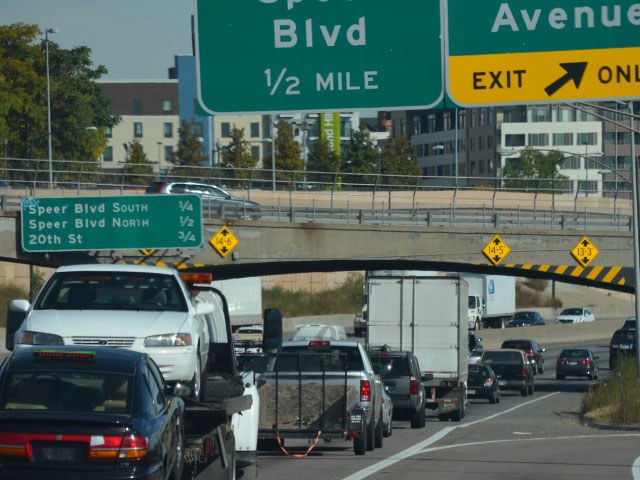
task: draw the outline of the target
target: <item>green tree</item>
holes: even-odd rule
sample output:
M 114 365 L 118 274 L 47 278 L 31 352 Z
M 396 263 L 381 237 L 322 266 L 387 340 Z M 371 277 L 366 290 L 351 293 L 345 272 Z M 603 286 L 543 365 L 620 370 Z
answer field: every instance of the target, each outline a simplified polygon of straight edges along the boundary
M 255 168 L 258 162 L 258 158 L 254 157 L 251 152 L 251 146 L 244 138 L 245 128 L 238 128 L 234 126 L 230 131 L 231 140 L 224 152 L 222 158 L 224 170 L 223 174 L 228 178 L 240 179 L 238 185 L 248 186 L 250 176 L 247 170 Z
M 370 139 L 368 131 L 361 125 L 359 129 L 353 132 L 348 145 L 345 156 L 342 162 L 341 171 L 357 175 L 349 176 L 349 182 L 357 184 L 375 184 L 379 168 L 380 155 L 376 146 Z
M 381 165 L 383 172 L 386 164 L 387 172 L 392 175 L 387 181 L 394 185 L 416 185 L 416 176 L 421 176 L 422 172 L 418 164 L 415 152 L 407 137 L 401 136 L 394 139 L 389 139 L 382 148 L 382 161 Z
M 279 120 L 276 126 L 278 132 L 275 143 L 275 162 L 277 171 L 276 174 L 278 181 L 292 181 L 295 173 L 297 175 L 296 179 L 300 177 L 299 172 L 303 171 L 304 167 L 304 163 L 301 157 L 301 146 L 295 141 L 291 124 L 283 120 Z
M 204 165 L 207 158 L 203 150 L 203 145 L 194 121 L 187 121 L 186 119 L 181 122 L 179 130 L 179 139 L 177 149 L 174 151 L 170 162 L 177 166 L 173 168 L 173 176 L 198 179 L 205 178 L 208 174 L 208 170 Z
M 127 151 L 128 153 L 125 167 L 127 176 L 125 180 L 127 184 L 138 185 L 146 185 L 151 183 L 153 171 L 151 163 L 138 140 L 134 138 L 128 145 Z
M 560 152 L 554 151 L 547 154 L 537 150 L 528 148 L 523 150 L 517 160 L 503 168 L 502 176 L 504 180 L 504 186 L 509 189 L 524 191 L 531 191 L 550 192 L 563 190 L 566 185 L 566 176 L 560 174 L 558 171 L 564 160 L 563 156 Z
M 319 138 L 310 145 L 307 167 L 307 170 L 311 172 L 324 172 L 332 174 L 338 172 L 340 165 L 340 159 L 331 147 L 327 139 L 325 138 Z M 308 175 L 308 180 L 321 182 L 326 181 L 332 181 L 334 178 L 327 178 L 327 175 L 316 175 L 314 176 Z
M 60 48 L 55 42 L 49 41 L 49 68 L 51 108 L 51 126 L 52 156 L 54 160 L 71 160 L 65 164 L 56 161 L 54 170 L 60 171 L 54 180 L 68 180 L 77 176 L 79 171 L 95 171 L 95 162 L 106 146 L 105 129 L 115 126 L 119 119 L 110 115 L 110 101 L 96 81 L 108 72 L 102 64 L 94 68 L 90 48 L 81 46 L 68 50 Z M 45 42 L 41 37 L 42 33 L 37 25 L 17 24 L 0 26 L 0 135 L 7 139 L 7 151 L 10 156 L 18 158 L 46 158 L 48 150 Z M 24 160 L 19 160 L 12 167 L 24 167 Z M 84 131 L 89 126 L 96 127 L 97 131 Z M 81 161 L 89 164 L 80 166 Z M 37 168 L 35 163 L 29 167 Z

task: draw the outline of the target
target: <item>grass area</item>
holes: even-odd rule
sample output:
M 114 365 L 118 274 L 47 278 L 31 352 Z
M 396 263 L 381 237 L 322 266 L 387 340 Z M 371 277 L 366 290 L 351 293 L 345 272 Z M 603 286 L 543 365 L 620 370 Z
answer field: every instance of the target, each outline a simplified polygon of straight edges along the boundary
M 591 389 L 585 396 L 582 403 L 582 411 L 586 418 L 599 423 L 605 423 L 615 425 L 635 425 L 640 423 L 640 383 L 637 376 L 636 361 L 633 355 L 624 355 L 618 361 L 616 367 L 610 376 L 602 380 L 596 387 Z
M 351 273 L 344 284 L 334 289 L 314 293 L 306 291 L 287 291 L 278 286 L 262 290 L 263 309 L 272 308 L 280 309 L 285 317 L 308 316 L 313 315 L 352 314 L 361 311 L 364 299 L 364 275 L 357 273 Z

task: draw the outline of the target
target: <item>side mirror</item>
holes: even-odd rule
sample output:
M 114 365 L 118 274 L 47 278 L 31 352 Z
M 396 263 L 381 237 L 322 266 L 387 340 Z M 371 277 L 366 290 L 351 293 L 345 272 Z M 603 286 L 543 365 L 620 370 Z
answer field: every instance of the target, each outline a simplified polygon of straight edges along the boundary
M 277 309 L 266 309 L 264 312 L 263 335 L 263 352 L 273 353 L 278 351 L 281 349 L 283 337 L 283 320 L 281 311 Z
M 193 391 L 191 387 L 185 384 L 177 383 L 173 388 L 169 387 L 167 389 L 171 395 L 182 398 L 186 398 L 191 396 Z
M 423 382 L 427 382 L 433 380 L 433 374 L 423 374 L 421 375 L 421 379 Z
M 26 300 L 12 300 L 8 305 L 6 318 L 7 319 L 5 346 L 7 350 L 12 351 L 14 348 L 14 338 L 15 332 L 19 329 L 25 318 L 30 307 L 30 303 Z
M 540 348 L 540 350 L 538 351 L 542 352 L 546 352 L 546 348 Z

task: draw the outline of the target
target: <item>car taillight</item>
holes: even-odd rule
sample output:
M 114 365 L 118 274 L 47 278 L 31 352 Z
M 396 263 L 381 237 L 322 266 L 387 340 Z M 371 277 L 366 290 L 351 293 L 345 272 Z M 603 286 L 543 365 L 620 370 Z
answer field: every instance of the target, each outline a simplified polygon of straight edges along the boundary
M 523 368 L 522 371 L 522 376 L 525 377 L 528 375 L 528 372 L 526 368 Z
M 419 383 L 417 379 L 412 377 L 410 381 L 410 394 L 413 395 L 417 395 L 418 393 L 418 391 Z
M 526 356 L 528 357 L 532 357 L 534 356 L 534 352 L 532 350 L 528 350 L 527 352 L 526 350 Z
M 94 459 L 135 459 L 144 457 L 148 454 L 149 444 L 149 437 L 134 434 L 130 434 L 123 437 L 117 436 L 92 436 L 89 451 L 89 458 Z
M 27 457 L 27 442 L 24 434 L 16 433 L 0 432 L 0 457 Z
M 132 434 L 124 436 L 77 435 L 55 434 L 39 434 L 4 432 L 0 432 L 0 457 L 21 457 L 30 458 L 32 454 L 31 441 L 83 442 L 89 445 L 88 455 L 89 459 L 98 460 L 123 459 L 138 459 L 147 455 L 149 448 L 149 437 Z
M 487 387 L 489 387 L 493 385 L 493 379 L 490 378 L 486 378 L 484 382 L 484 386 Z
M 561 365 L 565 365 L 567 363 L 565 359 L 561 358 L 559 358 L 556 363 L 556 365 L 561 366 Z
M 361 401 L 370 401 L 371 397 L 371 386 L 369 381 L 365 380 L 361 380 L 360 385 L 360 393 Z
M 592 364 L 590 363 L 592 363 L 590 359 L 584 359 L 581 363 L 583 364 L 581 365 L 585 365 L 587 366 Z

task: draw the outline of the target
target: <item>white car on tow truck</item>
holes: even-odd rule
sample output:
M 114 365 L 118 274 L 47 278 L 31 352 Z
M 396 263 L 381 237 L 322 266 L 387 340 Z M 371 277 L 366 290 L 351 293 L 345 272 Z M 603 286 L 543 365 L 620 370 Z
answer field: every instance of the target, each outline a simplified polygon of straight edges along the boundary
M 7 349 L 54 345 L 85 345 L 89 347 L 119 347 L 148 353 L 159 366 L 167 383 L 181 382 L 191 384 L 195 398 L 203 398 L 206 385 L 206 368 L 208 359 L 210 335 L 206 317 L 214 312 L 214 304 L 195 300 L 176 269 L 133 265 L 95 265 L 62 266 L 54 272 L 32 304 L 25 300 L 13 300 L 8 307 Z

